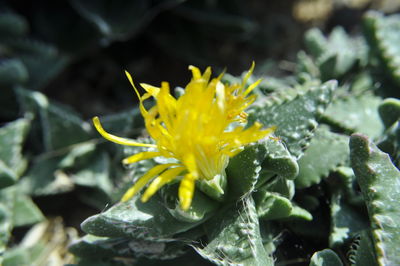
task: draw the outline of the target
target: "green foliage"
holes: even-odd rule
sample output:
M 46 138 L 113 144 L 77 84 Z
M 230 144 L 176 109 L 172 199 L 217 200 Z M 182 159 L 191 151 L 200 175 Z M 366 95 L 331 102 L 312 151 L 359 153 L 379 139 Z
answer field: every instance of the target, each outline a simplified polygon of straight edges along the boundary
M 315 135 L 304 155 L 300 158 L 299 163 L 300 171 L 295 181 L 297 188 L 303 188 L 311 186 L 311 185 L 320 183 L 321 179 L 325 177 L 340 164 L 344 164 L 348 158 L 349 151 L 348 146 L 348 137 L 346 136 L 335 133 L 324 127 L 320 127 L 316 131 Z
M 324 119 L 326 119 L 328 123 L 341 128 L 347 132 L 360 132 L 366 134 L 374 139 L 381 134 L 383 129 L 383 126 L 378 113 L 378 108 L 381 102 L 381 99 L 368 92 L 361 95 L 350 95 L 337 100 L 329 107 L 324 115 Z
M 278 126 L 273 136 L 247 146 L 230 160 L 225 172 L 213 180 L 198 182 L 191 207 L 186 212 L 180 208 L 177 196 L 178 183 L 169 183 L 146 203 L 140 202 L 140 194 L 126 202 L 118 202 L 125 191 L 152 167 L 169 159 L 161 158 L 141 161 L 124 168 L 120 159 L 148 149 L 140 147 L 123 148 L 100 138 L 85 117 L 68 106 L 54 101 L 43 93 L 47 85 L 65 69 L 91 49 L 101 49 L 118 40 L 120 46 L 146 29 L 149 39 L 171 54 L 189 60 L 208 64 L 208 50 L 197 49 L 206 30 L 217 39 L 240 40 L 248 38 L 258 29 L 253 21 L 240 15 L 240 7 L 235 14 L 227 13 L 225 4 L 234 9 L 237 4 L 226 1 L 187 1 L 100 1 L 92 3 L 71 0 L 68 8 L 59 12 L 73 16 L 75 32 L 62 22 L 63 16 L 50 12 L 45 16 L 32 19 L 37 30 L 49 43 L 32 37 L 27 20 L 11 11 L 0 15 L 0 52 L 6 56 L 0 60 L 0 85 L 2 92 L 0 103 L 0 119 L 5 122 L 0 129 L 0 258 L 4 265 L 19 265 L 40 264 L 54 249 L 65 250 L 67 244 L 54 238 L 69 235 L 60 223 L 49 229 L 51 212 L 42 214 L 41 200 L 48 200 L 58 213 L 63 211 L 65 198 L 71 197 L 81 205 L 90 208 L 90 214 L 74 209 L 72 224 L 82 221 L 81 228 L 86 235 L 76 240 L 68 249 L 75 256 L 77 265 L 140 265 L 173 264 L 188 255 L 190 263 L 195 251 L 201 263 L 209 262 L 219 265 L 287 265 L 297 260 L 313 265 L 399 265 L 400 245 L 398 179 L 400 175 L 396 167 L 400 166 L 400 104 L 397 98 L 400 81 L 399 16 L 369 12 L 364 16 L 364 33 L 349 35 L 342 27 L 335 27 L 328 36 L 318 29 L 311 29 L 305 35 L 305 50 L 298 53 L 297 62 L 291 63 L 291 74 L 262 75 L 263 81 L 255 92 L 259 98 L 249 110 L 248 126 L 257 121 L 268 127 Z M 143 120 L 138 107 L 101 118 L 104 129 L 114 134 L 134 138 L 140 142 L 153 143 L 145 134 Z M 173 40 L 154 29 L 151 22 L 157 15 L 171 8 L 175 16 L 168 25 L 176 31 Z M 33 226 L 21 241 L 13 235 L 19 228 Z M 235 83 L 239 78 L 226 73 L 223 82 Z M 177 98 L 185 92 L 177 88 Z M 265 62 L 274 68 L 278 68 L 277 64 Z M 57 242 L 63 248 L 51 246 Z
M 314 130 L 318 124 L 317 120 L 330 102 L 334 91 L 337 85 L 335 81 L 330 81 L 319 86 L 312 86 L 299 89 L 296 95 L 279 95 L 266 98 L 262 108 L 254 108 L 248 121 L 259 121 L 265 125 L 272 126 L 277 126 L 276 135 L 280 137 L 287 146 L 289 151 L 294 155 L 298 157 L 302 155 L 303 151 L 308 145 Z
M 385 17 L 380 13 L 371 11 L 365 15 L 365 23 L 364 23 L 369 40 L 373 46 L 374 50 L 382 61 L 387 69 L 390 76 L 397 84 L 400 84 L 400 50 L 398 46 L 400 39 L 398 32 L 400 28 L 400 15 L 394 15 Z
M 76 9 L 84 18 L 93 23 L 100 33 L 110 40 L 117 39 L 124 39 L 131 35 L 137 31 L 147 23 L 154 14 L 155 10 L 151 10 L 150 1 L 112 1 L 114 2 L 100 1 L 91 3 L 72 0 L 71 2 Z
M 272 254 L 268 254 L 264 248 L 262 238 L 260 233 L 258 220 L 254 202 L 249 195 L 240 204 L 244 205 L 239 208 L 239 213 L 235 206 L 229 206 L 223 211 L 211 219 L 204 225 L 209 242 L 204 248 L 196 248 L 199 254 L 218 265 L 240 264 L 249 265 L 273 265 Z
M 330 34 L 328 38 L 325 38 L 322 32 L 318 29 L 312 29 L 305 33 L 305 44 L 307 49 L 314 58 L 314 62 L 307 61 L 303 67 L 300 63 L 300 67 L 310 68 L 310 64 L 314 64 L 316 66 L 313 66 L 315 77 L 319 78 L 324 81 L 334 78 L 340 78 L 358 63 L 361 64 L 365 64 L 367 60 L 368 49 L 363 38 L 353 38 L 347 35 L 344 29 L 340 27 L 336 27 Z M 299 55 L 304 58 L 306 55 Z
M 331 211 L 331 233 L 329 237 L 330 247 L 337 247 L 347 242 L 352 238 L 356 236 L 363 230 L 367 230 L 369 224 L 364 219 L 363 213 L 349 203 L 344 200 L 342 195 L 338 194 L 333 194 L 330 205 Z
M 376 265 L 376 257 L 375 252 L 373 247 L 373 243 L 369 231 L 362 231 L 355 239 L 351 245 L 351 249 L 348 253 L 349 261 L 352 265 L 362 265 L 371 266 Z
M 334 251 L 327 249 L 323 250 L 315 253 L 314 254 L 311 258 L 310 266 L 336 266 L 343 265 L 343 264 L 338 256 Z
M 22 174 L 26 167 L 26 161 L 22 155 L 22 145 L 25 138 L 29 129 L 29 123 L 30 119 L 26 118 L 22 118 L 6 125 L 0 129 L 0 145 L 3 147 L 0 151 L 0 189 L 14 184 Z
M 400 263 L 399 250 L 400 233 L 399 226 L 400 213 L 397 208 L 399 200 L 399 189 L 400 171 L 392 164 L 388 155 L 382 152 L 364 136 L 355 134 L 351 138 L 350 144 L 352 165 L 365 200 L 368 210 L 377 260 L 379 265 L 395 265 Z
M 400 100 L 392 98 L 388 98 L 383 101 L 379 107 L 379 114 L 386 128 L 392 127 L 391 126 L 400 119 Z
M 252 146 L 248 147 L 242 152 L 233 158 L 230 163 L 226 170 L 229 178 L 229 186 L 228 188 L 230 196 L 236 199 L 253 191 L 258 180 L 260 170 L 261 170 L 260 164 L 265 158 L 267 151 L 265 145 L 259 144 Z
M 28 29 L 28 24 L 26 20 L 21 16 L 17 14 L 10 12 L 4 12 L 0 17 L 0 32 L 1 36 L 5 36 L 9 37 L 14 36 L 20 36 L 25 35 Z

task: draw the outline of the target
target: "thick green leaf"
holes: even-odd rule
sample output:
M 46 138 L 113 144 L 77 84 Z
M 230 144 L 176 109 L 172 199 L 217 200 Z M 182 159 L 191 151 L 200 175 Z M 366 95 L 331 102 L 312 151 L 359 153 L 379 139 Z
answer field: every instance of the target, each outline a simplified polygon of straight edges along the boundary
M 229 164 L 226 170 L 228 181 L 228 188 L 229 198 L 235 200 L 246 194 L 251 193 L 254 189 L 258 179 L 262 161 L 265 159 L 266 153 L 266 146 L 262 144 L 255 144 L 247 147 L 244 150 L 234 157 L 230 159 Z
M 254 202 L 249 195 L 238 205 L 239 209 L 234 205 L 219 213 L 206 223 L 205 227 L 207 232 L 208 239 L 208 243 L 204 248 L 198 247 L 194 247 L 200 255 L 218 265 L 242 264 L 243 265 L 258 265 L 262 266 L 273 265 L 273 261 L 272 254 L 267 253 L 264 248 L 260 232 L 259 224 Z
M 295 205 L 293 205 L 291 211 L 290 215 L 289 216 L 290 219 L 298 219 L 307 221 L 311 221 L 313 218 L 312 214 L 305 209 Z
M 172 239 L 164 241 L 156 240 L 154 241 L 130 238 L 116 238 L 98 237 L 91 235 L 86 235 L 70 247 L 70 251 L 75 255 L 84 258 L 96 259 L 97 258 L 115 258 L 113 259 L 122 258 L 136 258 L 143 257 L 162 260 L 165 259 L 171 259 L 183 255 L 185 252 L 185 245 L 184 241 L 179 241 Z
M 291 201 L 277 193 L 266 191 L 261 189 L 254 194 L 254 199 L 256 206 L 257 215 L 262 219 L 267 220 L 271 220 L 285 218 L 291 215 L 292 211 L 292 206 Z
M 0 190 L 0 254 L 4 253 L 6 246 L 11 235 L 11 231 L 13 227 L 13 212 L 16 194 L 15 186 Z M 1 255 L 0 258 L 1 260 Z
M 335 247 L 344 243 L 354 236 L 359 233 L 363 230 L 368 228 L 368 224 L 364 217 L 357 209 L 353 207 L 343 200 L 341 195 L 338 193 L 332 196 L 331 204 L 331 233 L 329 239 L 330 247 Z
M 303 51 L 299 51 L 297 55 L 296 75 L 297 75 L 300 81 L 307 82 L 308 80 L 317 79 L 320 77 L 320 70 L 312 58 L 312 57 L 307 54 Z
M 37 196 L 42 195 L 47 195 L 67 192 L 73 189 L 75 185 L 83 186 L 93 188 L 101 192 L 103 200 L 100 208 L 103 208 L 105 204 L 109 202 L 109 198 L 113 192 L 114 186 L 110 179 L 110 160 L 107 153 L 99 149 L 96 150 L 95 142 L 89 141 L 76 144 L 56 152 L 48 152 L 34 158 L 31 167 L 27 172 L 22 182 L 23 187 L 27 192 Z
M 320 30 L 316 28 L 315 28 L 308 30 L 305 34 L 304 38 L 305 40 L 305 44 L 308 50 L 313 56 L 317 58 L 323 55 L 326 51 L 328 45 L 328 41 Z
M 379 109 L 378 109 L 380 117 L 382 120 L 386 128 L 388 128 L 393 125 L 396 121 L 400 120 L 400 101 L 399 99 L 391 98 L 387 98 L 379 105 Z
M 383 132 L 383 125 L 379 117 L 378 108 L 381 103 L 381 99 L 368 92 L 357 96 L 352 95 L 344 98 L 340 98 L 336 100 L 331 104 L 323 115 L 324 119 L 329 123 L 339 127 L 350 132 L 359 132 L 367 135 L 372 138 L 378 137 Z
M 13 208 L 13 223 L 14 227 L 21 226 L 31 225 L 39 222 L 43 220 L 44 218 L 43 214 L 33 201 L 32 201 L 30 197 L 27 196 L 22 194 L 18 194 L 15 199 L 15 202 Z
M 106 211 L 86 219 L 82 224 L 82 228 L 86 233 L 98 236 L 119 237 L 133 237 L 137 239 L 145 239 L 149 240 L 170 238 L 175 234 L 186 231 L 198 225 L 198 223 L 189 223 L 176 220 L 163 206 L 163 204 L 156 194 L 147 203 L 142 203 L 139 198 L 140 195 L 127 202 L 117 204 Z
M 400 167 L 400 120 L 396 122 L 392 124 L 392 126 L 386 129 L 378 144 L 378 147 L 383 151 L 387 153 L 391 156 L 393 163 L 398 167 Z
M 4 266 L 13 266 L 17 265 L 22 266 L 26 266 L 30 265 L 32 261 L 31 260 L 29 252 L 26 249 L 22 248 L 14 248 L 16 249 L 7 250 L 4 255 L 4 260 L 2 264 Z
M 359 61 L 364 64 L 367 60 L 368 50 L 366 45 L 364 39 L 356 37 L 349 37 L 342 27 L 335 27 L 330 34 L 328 38 L 323 37 L 321 30 L 314 28 L 306 32 L 305 37 L 305 42 L 307 49 L 314 57 L 316 66 L 318 66 L 321 80 L 325 81 L 326 80 L 340 77 L 347 72 Z
M 17 176 L 12 169 L 5 164 L 1 159 L 0 162 L 0 188 L 2 188 L 10 186 L 16 183 L 16 182 L 18 178 Z
M 0 63 L 0 85 L 3 87 L 8 86 L 12 86 L 13 84 L 20 83 L 24 83 L 28 78 L 28 73 L 26 68 L 24 64 L 18 59 L 7 59 L 5 60 L 1 60 Z
M 343 264 L 338 255 L 333 251 L 329 249 L 324 249 L 324 250 L 317 252 L 311 257 L 310 266 L 339 266 L 343 265 Z
M 121 243 L 127 245 L 129 240 L 120 238 L 111 239 L 107 237 L 99 237 L 91 235 L 86 235 L 73 244 L 69 247 L 69 251 L 75 255 L 81 257 L 98 258 L 111 257 L 119 255 L 118 250 L 114 247 Z
M 210 216 L 219 206 L 219 202 L 209 198 L 199 190 L 196 190 L 190 207 L 187 211 L 183 211 L 180 207 L 178 197 L 178 193 L 179 183 L 174 183 L 176 184 L 171 184 L 164 187 L 160 190 L 161 198 L 165 201 L 165 206 L 171 215 L 180 221 L 187 222 L 199 222 L 204 220 Z
M 23 89 L 19 89 L 18 92 L 23 105 L 26 112 L 33 112 L 37 118 L 35 121 L 37 127 L 40 132 L 35 133 L 40 137 L 39 141 L 42 141 L 46 151 L 50 151 L 62 148 L 81 142 L 88 140 L 90 136 L 91 127 L 88 123 L 83 121 L 76 113 L 69 108 L 49 101 L 46 96 L 41 93 L 34 91 L 28 91 Z M 39 142 L 36 138 L 34 142 Z
M 26 167 L 26 162 L 22 155 L 22 145 L 25 139 L 27 132 L 29 128 L 30 119 L 22 118 L 7 124 L 4 127 L 0 128 L 0 147 L 1 145 L 0 154 L 0 188 L 8 186 L 14 184 L 21 174 L 22 174 Z
M 385 17 L 384 15 L 375 11 L 370 11 L 365 15 L 364 19 L 366 31 L 370 38 L 370 44 L 375 50 L 383 61 L 385 65 L 393 80 L 398 84 L 400 84 L 400 49 L 398 44 L 400 41 L 400 16 L 397 14 Z
M 111 194 L 113 187 L 109 172 L 110 172 L 110 159 L 107 153 L 103 152 L 97 152 L 96 154 L 92 154 L 91 158 L 89 158 L 87 164 L 77 171 L 72 171 L 71 178 L 74 183 L 78 185 L 96 188 L 102 191 L 107 194 Z M 69 157 L 65 157 L 60 164 L 61 165 Z M 79 160 L 83 156 L 77 156 Z
M 3 9 L 1 14 L 0 12 L 0 35 L 2 36 L 13 37 L 20 36 L 25 35 L 28 29 L 28 24 L 25 18 L 17 14 L 10 12 L 4 12 L 4 10 Z
M 337 86 L 337 81 L 330 81 L 319 86 L 307 88 L 306 92 L 300 89 L 297 97 L 292 98 L 290 97 L 287 101 L 278 99 L 278 101 L 273 98 L 266 98 L 263 107 L 252 109 L 249 118 L 249 122 L 260 121 L 263 125 L 270 126 L 278 126 L 275 134 L 281 138 L 286 145 L 291 154 L 297 157 L 301 156 L 304 148 L 308 145 L 314 130 L 318 124 L 317 121 L 320 115 L 324 112 L 332 97 L 333 92 Z
M 325 127 L 321 127 L 316 130 L 315 135 L 311 141 L 310 145 L 298 162 L 299 164 L 299 174 L 295 181 L 296 188 L 305 188 L 318 183 L 325 177 L 335 168 L 339 165 L 345 163 L 349 156 L 348 137 L 346 136 L 331 132 Z
M 370 219 L 375 250 L 377 255 L 378 265 L 396 265 L 400 264 L 400 257 L 397 255 L 400 254 L 400 212 L 398 206 L 398 202 L 400 202 L 400 172 L 392 163 L 388 155 L 382 152 L 364 136 L 355 133 L 350 139 L 351 163 L 366 203 Z
M 50 195 L 54 194 L 63 193 L 70 191 L 74 188 L 74 184 L 72 180 L 59 166 L 63 158 L 63 155 L 59 155 L 54 157 L 48 158 L 46 156 L 42 156 L 38 158 L 34 161 L 32 166 L 21 181 L 21 185 L 24 191 L 36 196 Z
M 219 174 L 214 176 L 211 180 L 207 180 L 203 179 L 196 182 L 196 188 L 197 188 L 205 194 L 211 198 L 217 201 L 223 201 L 226 197 L 226 192 L 228 183 L 226 173 L 224 170 L 223 172 Z
M 264 171 L 273 173 L 286 179 L 292 180 L 296 178 L 299 172 L 299 167 L 296 160 L 289 152 L 283 143 L 283 142 L 271 139 L 267 139 L 265 142 L 267 151 L 266 157 L 262 164 L 262 167 Z
M 358 266 L 376 266 L 376 256 L 371 235 L 369 229 L 368 231 L 362 231 L 355 239 L 351 245 L 348 253 L 348 257 L 351 265 Z
M 280 194 L 280 195 L 285 197 L 290 200 L 292 199 L 295 194 L 295 185 L 293 180 L 288 180 L 284 178 L 277 176 L 274 178 L 267 182 L 264 186 L 260 187 L 260 191 L 263 190 L 267 190 L 271 192 L 275 192 Z

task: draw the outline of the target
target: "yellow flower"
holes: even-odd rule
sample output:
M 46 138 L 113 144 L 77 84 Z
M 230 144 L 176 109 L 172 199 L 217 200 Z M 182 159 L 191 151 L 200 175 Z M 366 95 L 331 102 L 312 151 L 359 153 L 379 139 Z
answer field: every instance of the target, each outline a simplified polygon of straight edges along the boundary
M 263 129 L 261 124 L 257 122 L 247 129 L 243 126 L 247 121 L 247 114 L 243 111 L 256 100 L 256 95 L 251 93 L 261 80 L 255 82 L 246 88 L 246 84 L 254 68 L 254 62 L 245 76 L 241 84 L 226 85 L 221 82 L 222 74 L 216 78 L 211 79 L 211 67 L 207 68 L 203 74 L 195 66 L 189 66 L 193 76 L 185 89 L 184 94 L 177 99 L 172 96 L 167 82 L 162 82 L 160 88 L 146 84 L 139 84 L 147 91 L 142 97 L 133 83 L 131 75 L 126 71 L 126 75 L 140 100 L 139 107 L 145 122 L 146 129 L 156 144 L 145 144 L 122 138 L 107 133 L 102 127 L 98 117 L 93 117 L 93 122 L 98 132 L 105 138 L 113 142 L 124 145 L 148 147 L 154 148 L 155 151 L 147 151 L 135 154 L 123 160 L 124 165 L 159 156 L 176 159 L 176 163 L 172 163 L 156 165 L 140 178 L 122 197 L 122 201 L 127 201 L 137 193 L 147 184 L 151 182 L 143 194 L 142 201 L 146 202 L 154 193 L 164 185 L 176 179 L 181 179 L 178 192 L 181 210 L 189 210 L 193 197 L 196 180 L 201 181 L 210 181 L 225 175 L 225 169 L 230 158 L 242 151 L 244 146 L 268 136 L 274 131 L 275 127 Z M 151 97 L 156 100 L 156 105 L 147 111 L 142 102 Z

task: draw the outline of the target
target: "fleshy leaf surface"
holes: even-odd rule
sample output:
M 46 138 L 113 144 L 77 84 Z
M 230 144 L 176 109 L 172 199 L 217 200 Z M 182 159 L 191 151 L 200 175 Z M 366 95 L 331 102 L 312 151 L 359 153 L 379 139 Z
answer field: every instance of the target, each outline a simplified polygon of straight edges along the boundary
M 315 135 L 311 141 L 308 148 L 298 162 L 299 164 L 299 174 L 295 181 L 296 188 L 305 188 L 318 183 L 332 171 L 337 166 L 345 163 L 349 156 L 348 140 L 347 136 L 334 133 L 325 127 L 321 127 L 316 130 Z
M 87 233 L 97 236 L 118 237 L 133 237 L 137 239 L 148 239 L 146 240 L 169 238 L 178 233 L 187 231 L 199 224 L 197 223 L 189 223 L 176 220 L 163 206 L 163 204 L 158 195 L 154 195 L 148 202 L 142 203 L 138 196 L 129 201 L 120 203 L 112 207 L 106 211 L 88 218 L 81 225 L 82 229 Z
M 338 255 L 333 251 L 329 249 L 324 249 L 324 250 L 316 252 L 311 258 L 311 260 L 309 265 L 312 266 L 339 266 L 343 265 L 343 264 Z
M 377 257 L 377 261 L 379 265 L 396 265 L 400 264 L 400 257 L 397 255 L 400 254 L 400 212 L 398 206 L 398 202 L 400 202 L 400 172 L 392 163 L 388 155 L 382 152 L 364 136 L 359 134 L 353 134 L 350 140 L 351 164 L 364 197 L 367 207 L 372 230 L 372 236 Z
M 249 121 L 260 121 L 263 125 L 270 126 L 277 126 L 276 135 L 283 140 L 291 154 L 299 158 L 303 153 L 304 148 L 308 145 L 314 131 L 318 124 L 318 119 L 324 112 L 326 107 L 331 101 L 333 93 L 337 86 L 337 81 L 329 81 L 321 85 L 304 89 L 300 89 L 296 97 L 285 100 L 270 98 L 267 97 L 262 101 L 263 107 L 253 108 L 250 112 Z
M 259 223 L 253 199 L 249 195 L 238 205 L 239 209 L 232 205 L 224 211 L 222 211 L 207 222 L 205 226 L 209 242 L 205 247 L 194 247 L 200 255 L 218 265 L 226 265 L 235 264 L 268 266 L 273 264 L 272 254 L 268 254 L 264 248 L 260 232 Z

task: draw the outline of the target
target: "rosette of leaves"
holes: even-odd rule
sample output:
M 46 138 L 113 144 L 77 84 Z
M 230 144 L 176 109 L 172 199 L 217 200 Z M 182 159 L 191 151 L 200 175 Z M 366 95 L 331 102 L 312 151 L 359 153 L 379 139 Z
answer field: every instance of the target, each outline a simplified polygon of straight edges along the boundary
M 1 247 L 5 258 L 4 263 L 31 262 L 38 257 L 35 248 L 17 247 L 10 250 L 10 236 L 12 228 L 35 223 L 44 218 L 30 197 L 71 193 L 84 203 L 95 208 L 100 212 L 82 222 L 82 230 L 88 234 L 73 244 L 69 250 L 77 256 L 77 265 L 167 264 L 166 259 L 184 257 L 192 248 L 202 257 L 217 265 L 270 265 L 300 260 L 306 263 L 312 254 L 310 265 L 398 265 L 399 227 L 398 193 L 399 137 L 399 102 L 396 98 L 395 64 L 398 48 L 392 48 L 400 33 L 396 31 L 398 16 L 368 15 L 366 21 L 374 20 L 366 34 L 378 35 L 378 40 L 365 42 L 362 35 L 351 36 L 337 29 L 327 37 L 314 31 L 307 39 L 310 55 L 303 53 L 299 57 L 297 72 L 286 78 L 276 77 L 272 89 L 267 82 L 262 84 L 257 105 L 250 110 L 249 122 L 258 121 L 268 125 L 277 125 L 276 139 L 267 139 L 250 146 L 231 160 L 227 169 L 228 184 L 225 201 L 217 202 L 196 190 L 192 212 L 183 212 L 178 208 L 176 196 L 176 184 L 171 184 L 163 189 L 147 203 L 142 203 L 137 199 L 124 203 L 116 203 L 134 180 L 152 167 L 155 162 L 149 161 L 138 164 L 129 169 L 122 169 L 120 161 L 124 154 L 131 154 L 140 150 L 123 150 L 100 140 L 87 123 L 68 107 L 55 103 L 39 92 L 28 91 L 18 86 L 16 103 L 25 116 L 0 128 L 0 140 L 3 148 L 0 153 L 1 212 L 2 216 Z M 138 110 L 133 110 L 102 118 L 105 128 L 132 137 L 140 137 L 143 126 Z M 16 74 L 2 76 L 13 80 L 9 83 L 21 85 L 26 81 L 23 62 L 15 61 L 0 72 Z M 17 18 L 11 18 L 12 24 L 20 28 L 15 34 L 25 32 Z M 383 78 L 375 73 L 379 68 L 390 81 L 377 85 Z M 23 154 L 24 143 L 29 144 L 30 152 L 29 157 Z M 333 76 L 337 81 L 325 81 Z M 382 95 L 394 97 L 382 100 Z M 366 51 L 374 51 L 368 57 Z
M 297 159 L 309 143 L 319 119 L 332 98 L 337 83 L 332 81 L 318 86 L 304 87 L 302 91 L 291 97 L 278 96 L 270 98 L 260 95 L 263 105 L 251 110 L 250 121 L 259 120 L 266 124 L 277 124 L 280 140 L 268 139 L 256 144 L 251 145 L 231 160 L 226 170 L 228 183 L 225 200 L 219 203 L 197 190 L 190 210 L 185 212 L 179 208 L 176 196 L 177 184 L 171 184 L 164 188 L 146 203 L 141 203 L 138 196 L 132 201 L 117 204 L 105 211 L 89 218 L 82 223 L 82 228 L 88 235 L 72 246 L 70 250 L 84 261 L 91 257 L 113 264 L 121 258 L 130 259 L 145 258 L 170 259 L 182 255 L 191 245 L 203 257 L 217 264 L 240 263 L 258 265 L 273 265 L 274 261 L 273 254 L 276 248 L 273 238 L 278 234 L 275 222 L 282 219 L 291 220 L 311 220 L 311 215 L 292 201 L 294 194 L 294 180 L 298 173 Z M 137 178 L 152 167 L 152 162 L 137 163 L 131 171 L 133 178 Z M 307 106 L 315 106 L 311 111 Z M 299 123 L 294 126 L 293 121 Z
M 377 164 L 377 170 L 370 174 L 377 183 L 386 179 L 385 169 L 395 172 L 388 162 L 378 161 L 382 153 L 374 148 L 366 148 L 362 151 L 355 145 L 349 145 L 350 135 L 356 132 L 365 134 L 391 153 L 395 162 L 398 157 L 398 100 L 392 99 L 382 100 L 379 91 L 383 89 L 372 85 L 379 79 L 370 72 L 376 67 L 367 52 L 370 48 L 361 35 L 355 37 L 349 36 L 342 30 L 336 29 L 329 38 L 324 38 L 319 47 L 323 50 L 302 62 L 301 56 L 295 76 L 284 79 L 276 78 L 274 83 L 263 82 L 259 91 L 259 99 L 249 112 L 249 121 L 259 121 L 265 124 L 277 125 L 277 140 L 270 139 L 250 146 L 231 160 L 226 170 L 228 181 L 226 201 L 216 202 L 196 190 L 192 212 L 179 211 L 176 196 L 176 183 L 165 188 L 146 204 L 141 203 L 137 197 L 133 202 L 119 203 L 107 210 L 86 220 L 81 226 L 87 235 L 71 247 L 71 251 L 79 257 L 81 262 L 94 260 L 112 264 L 127 259 L 138 264 L 147 262 L 151 259 L 170 259 L 179 257 L 192 246 L 201 256 L 218 265 L 242 264 L 247 265 L 273 265 L 275 261 L 286 263 L 297 255 L 285 252 L 285 244 L 294 249 L 293 243 L 288 243 L 281 234 L 289 231 L 291 236 L 301 238 L 304 245 L 314 245 L 307 255 L 314 253 L 309 265 L 337 265 L 349 263 L 356 265 L 373 265 L 396 261 L 394 244 L 390 241 L 396 241 L 396 216 L 398 212 L 392 208 L 378 208 L 387 198 L 379 198 L 378 205 L 364 193 L 359 174 L 366 167 Z M 153 166 L 150 161 L 133 167 L 131 174 L 134 180 Z M 362 49 L 349 57 L 347 49 L 331 48 L 338 44 L 347 46 L 351 50 L 354 43 L 361 44 Z M 322 82 L 329 77 L 336 77 L 338 81 Z M 369 149 L 368 156 L 360 154 Z M 348 253 L 348 257 L 336 255 Z

